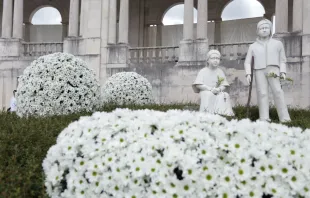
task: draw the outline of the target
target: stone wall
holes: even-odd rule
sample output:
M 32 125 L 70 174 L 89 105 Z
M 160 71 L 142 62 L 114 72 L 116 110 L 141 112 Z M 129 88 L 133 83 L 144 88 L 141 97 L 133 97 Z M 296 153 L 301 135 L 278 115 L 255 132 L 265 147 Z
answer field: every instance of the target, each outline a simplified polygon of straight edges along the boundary
M 134 71 L 142 75 L 148 79 L 152 85 L 153 89 L 153 94 L 157 103 L 181 103 L 188 102 L 199 103 L 199 94 L 194 93 L 191 86 L 197 75 L 197 74 L 202 67 L 193 66 L 191 67 L 177 67 L 175 63 L 170 63 L 166 64 L 140 64 L 130 65 L 130 67 L 126 69 L 110 69 L 108 73 L 111 75 L 117 72 L 126 71 Z M 295 80 L 291 83 L 288 83 L 282 86 L 285 93 L 285 98 L 288 105 L 295 108 L 305 108 L 310 107 L 310 61 L 307 59 L 303 60 L 302 64 L 291 59 L 290 58 L 287 67 L 287 76 Z M 222 60 L 222 68 L 225 73 L 228 80 L 231 85 L 227 91 L 229 92 L 233 105 L 246 105 L 249 93 L 249 88 L 246 82 L 245 75 L 243 68 L 244 60 Z M 256 90 L 256 85 L 254 80 L 252 94 L 251 105 L 257 105 Z M 271 91 L 269 89 L 270 101 L 271 105 L 274 104 Z
M 30 38 L 30 42 L 62 42 L 63 40 L 62 31 L 63 33 L 62 27 L 63 29 L 62 25 L 31 25 L 29 26 L 30 30 L 30 34 L 28 37 L 28 35 L 24 37 Z M 26 32 L 23 33 L 26 34 Z
M 4 60 L 0 60 L 0 110 L 6 110 L 10 105 L 10 100 L 13 94 L 12 92 L 17 88 L 18 84 L 17 77 L 22 74 L 23 70 L 29 65 L 32 60 L 28 59 L 12 59 L 8 58 Z
M 176 67 L 175 63 L 159 64 L 146 64 L 130 65 L 130 67 L 126 69 L 108 69 L 108 75 L 110 76 L 116 72 L 127 71 L 135 71 L 148 79 L 151 83 L 153 87 L 153 94 L 156 99 L 156 102 L 161 103 L 192 102 L 199 103 L 199 94 L 195 94 L 192 89 L 191 85 L 201 67 Z M 288 72 L 287 76 L 295 81 L 291 84 L 283 86 L 284 91 L 287 104 L 293 107 L 300 107 L 304 108 L 310 106 L 310 59 L 304 59 L 302 64 L 291 59 L 287 67 Z M 17 77 L 22 74 L 24 68 L 30 64 L 31 60 L 27 59 L 22 59 L 18 60 L 2 60 L 0 66 L 0 109 L 8 109 L 12 95 L 12 91 L 17 88 Z M 246 84 L 243 67 L 243 61 L 224 61 L 222 63 L 224 72 L 225 72 L 229 82 L 231 85 L 228 91 L 231 97 L 233 105 L 242 104 L 242 105 L 246 104 L 248 95 L 248 87 Z M 257 102 L 256 96 L 255 81 L 254 81 L 251 104 L 256 106 Z M 80 58 L 84 59 L 90 66 L 92 61 L 97 61 L 86 56 Z M 93 68 L 97 74 L 96 68 Z M 273 102 L 271 98 L 271 103 Z
M 157 103 L 176 103 L 190 102 L 199 103 L 199 94 L 194 93 L 191 85 L 195 79 L 199 71 L 203 67 L 199 66 L 184 67 L 177 66 L 173 63 L 167 63 L 169 64 L 153 65 L 149 65 L 147 66 L 142 64 L 138 65 L 132 65 L 125 71 L 134 71 L 144 76 L 149 80 L 153 87 L 153 93 Z M 237 69 L 224 67 L 222 65 L 222 68 L 226 74 L 226 75 L 231 86 L 228 90 L 230 94 L 234 104 L 245 104 L 247 97 L 247 88 L 244 76 L 244 70 Z M 239 63 L 233 60 L 233 64 L 226 60 L 226 64 L 231 66 L 234 65 L 234 67 L 240 68 L 243 63 L 241 60 Z
M 201 67 L 196 66 L 184 67 L 176 66 L 176 62 L 172 62 L 163 64 L 158 64 L 151 62 L 144 62 L 137 64 L 129 64 L 128 68 L 120 68 L 108 69 L 100 67 L 100 47 L 98 38 L 86 38 L 84 39 L 76 40 L 77 45 L 66 46 L 76 50 L 74 54 L 80 57 L 86 61 L 90 68 L 94 70 L 97 76 L 101 80 L 100 76 L 103 70 L 106 71 L 108 76 L 121 71 L 134 71 L 146 77 L 151 83 L 153 87 L 153 93 L 158 103 L 194 102 L 199 103 L 199 94 L 195 94 L 192 89 L 191 85 Z M 287 103 L 293 107 L 301 107 L 305 108 L 310 106 L 310 59 L 307 57 L 301 57 L 301 37 L 292 35 L 282 39 L 286 49 L 286 53 L 288 57 L 287 72 L 287 76 L 294 80 L 293 84 L 283 86 Z M 4 108 L 8 108 L 12 92 L 17 86 L 17 77 L 21 74 L 25 67 L 29 65 L 33 58 L 7 56 L 0 59 L 0 109 Z M 248 93 L 248 86 L 246 85 L 243 67 L 243 60 L 230 60 L 224 59 L 222 62 L 226 75 L 230 84 L 229 93 L 232 99 L 233 105 L 241 104 L 242 105 L 246 104 Z M 252 101 L 252 105 L 257 105 L 255 85 L 255 80 L 254 85 Z M 69 42 L 73 44 L 76 42 Z

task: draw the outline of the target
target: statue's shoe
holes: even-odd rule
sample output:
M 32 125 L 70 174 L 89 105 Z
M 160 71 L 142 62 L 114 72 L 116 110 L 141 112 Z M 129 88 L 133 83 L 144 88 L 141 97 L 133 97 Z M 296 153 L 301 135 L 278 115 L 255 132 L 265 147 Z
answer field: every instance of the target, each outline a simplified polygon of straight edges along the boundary
M 269 118 L 265 119 L 258 119 L 261 121 L 271 122 L 271 119 Z
M 291 120 L 289 119 L 283 119 L 285 120 L 280 120 L 280 123 L 284 123 L 291 122 Z

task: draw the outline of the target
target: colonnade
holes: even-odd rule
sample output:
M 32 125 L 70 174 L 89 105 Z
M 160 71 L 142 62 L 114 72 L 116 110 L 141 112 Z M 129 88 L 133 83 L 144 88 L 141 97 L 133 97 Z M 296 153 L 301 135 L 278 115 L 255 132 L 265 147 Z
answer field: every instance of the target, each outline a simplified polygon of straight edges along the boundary
M 307 24 L 310 20 L 310 0 L 294 0 L 293 2 L 292 25 L 292 32 L 299 32 L 303 31 L 304 34 L 308 34 L 310 33 L 310 29 L 308 24 Z M 289 32 L 289 0 L 276 0 L 276 6 L 275 10 L 276 20 L 276 26 L 275 33 L 285 33 Z
M 23 35 L 23 20 L 24 0 L 3 0 L 2 34 L 2 38 L 13 38 L 22 39 Z M 108 35 L 108 44 L 124 43 L 128 43 L 129 23 L 129 0 L 120 0 L 118 41 L 116 40 L 117 28 L 117 0 L 109 0 L 109 15 L 108 26 L 109 30 Z M 292 31 L 295 32 L 302 31 L 307 34 L 310 33 L 310 26 L 305 24 L 310 20 L 309 8 L 310 0 L 293 0 L 293 8 Z M 289 4 L 289 0 L 276 0 L 276 6 L 275 10 L 276 20 L 276 33 L 284 33 L 289 32 L 289 15 L 288 10 Z M 208 35 L 207 33 L 208 25 L 208 0 L 198 0 L 197 38 L 198 39 L 207 39 Z M 68 37 L 79 37 L 79 32 L 80 0 L 70 0 L 70 5 L 69 24 L 64 26 L 64 28 L 68 28 Z M 192 40 L 194 37 L 193 11 L 194 5 L 194 0 L 184 0 L 184 13 L 183 40 Z
M 128 44 L 129 26 L 129 0 L 120 0 L 119 25 L 118 23 L 119 28 L 118 35 L 118 42 L 117 39 L 117 1 L 115 0 L 105 0 L 105 4 L 110 8 L 105 10 L 109 12 L 108 15 L 108 21 L 107 19 L 108 27 L 108 44 L 115 44 L 117 43 Z M 71 37 L 78 37 L 79 35 L 79 16 L 80 0 L 71 0 L 70 4 L 69 23 L 68 36 Z
M 2 38 L 4 38 L 8 39 L 13 38 L 22 39 L 23 35 L 23 14 L 24 0 L 14 0 L 14 6 L 13 4 L 13 0 L 3 0 L 3 6 L 2 27 Z
M 194 38 L 194 0 L 184 0 L 184 15 L 183 36 L 183 40 L 193 40 Z M 198 0 L 198 8 L 197 29 L 197 39 L 201 39 L 203 40 L 207 39 L 208 35 L 207 33 L 208 13 L 208 0 Z
M 310 13 L 310 0 L 293 0 L 293 8 L 292 31 L 295 32 L 303 31 L 303 33 L 310 33 L 310 26 L 305 24 L 310 21 Z M 276 0 L 275 12 L 276 18 L 276 26 L 275 33 L 289 33 L 289 0 Z M 194 36 L 194 27 L 193 20 L 194 12 L 193 14 L 194 4 L 194 0 L 184 0 L 184 17 L 183 36 L 183 40 L 193 40 Z M 198 8 L 197 31 L 197 39 L 207 39 L 208 35 L 207 32 L 208 26 L 207 28 L 208 16 L 208 0 L 198 0 Z

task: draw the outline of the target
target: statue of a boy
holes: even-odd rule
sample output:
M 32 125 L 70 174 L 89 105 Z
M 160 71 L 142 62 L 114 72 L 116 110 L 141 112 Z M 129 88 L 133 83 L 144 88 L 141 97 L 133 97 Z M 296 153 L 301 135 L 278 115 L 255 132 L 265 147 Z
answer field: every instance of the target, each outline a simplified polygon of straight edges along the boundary
M 285 79 L 286 77 L 286 58 L 284 48 L 282 42 L 272 38 L 272 22 L 266 19 L 262 19 L 257 25 L 257 33 L 258 37 L 256 41 L 252 44 L 250 46 L 244 63 L 247 81 L 249 84 L 251 81 L 251 61 L 254 56 L 254 75 L 256 80 L 257 96 L 258 101 L 259 113 L 260 120 L 266 121 L 270 121 L 269 114 L 268 86 L 270 86 L 274 97 L 275 103 L 279 118 L 280 122 L 287 122 L 291 120 L 288 111 L 284 98 L 284 93 L 281 87 L 280 78 Z M 279 77 L 269 77 L 272 73 Z
M 228 116 L 234 116 L 234 112 L 233 112 L 231 103 L 230 98 L 228 93 L 224 92 L 227 86 L 229 86 L 224 73 L 219 67 L 220 61 L 221 56 L 219 51 L 215 50 L 210 50 L 207 55 L 207 60 L 208 66 L 200 70 L 192 86 L 195 93 L 200 93 L 200 97 L 201 101 L 200 106 L 200 111 L 209 113 L 214 114 L 218 114 Z

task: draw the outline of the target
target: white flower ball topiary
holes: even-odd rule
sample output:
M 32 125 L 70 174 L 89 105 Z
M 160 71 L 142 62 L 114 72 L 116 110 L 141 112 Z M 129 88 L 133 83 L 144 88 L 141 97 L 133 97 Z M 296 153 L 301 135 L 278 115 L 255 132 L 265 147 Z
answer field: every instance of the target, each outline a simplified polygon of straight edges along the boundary
M 91 111 L 99 106 L 100 102 L 100 87 L 93 71 L 87 67 L 85 62 L 78 58 L 72 55 L 64 53 L 56 53 L 40 57 L 31 63 L 31 65 L 27 67 L 19 78 L 19 83 L 16 94 L 17 104 L 17 114 L 20 116 L 24 116 L 35 115 L 42 116 L 59 115 L 82 111 Z
M 152 103 L 154 102 L 152 94 L 152 87 L 148 80 L 142 76 L 134 72 L 121 72 L 115 74 L 108 79 L 102 89 L 102 95 L 104 103 L 112 103 L 120 105 L 130 104 L 134 104 L 141 105 Z
M 265 122 L 252 122 L 248 120 L 228 121 L 222 117 L 205 113 L 173 110 L 166 112 L 161 112 L 148 110 L 132 111 L 125 109 L 118 109 L 110 113 L 95 113 L 90 117 L 83 117 L 71 124 L 61 132 L 57 139 L 57 143 L 50 148 L 43 162 L 43 167 L 46 178 L 45 183 L 48 195 L 52 197 L 128 197 L 145 198 L 156 197 L 160 198 L 167 197 L 189 198 L 208 197 L 255 197 L 262 198 L 263 194 L 275 197 L 310 197 L 310 143 L 310 130 L 303 131 L 299 128 L 291 128 L 278 124 L 272 124 Z

